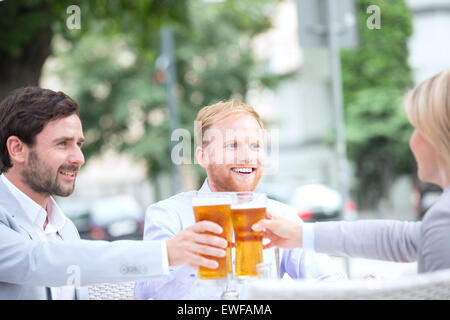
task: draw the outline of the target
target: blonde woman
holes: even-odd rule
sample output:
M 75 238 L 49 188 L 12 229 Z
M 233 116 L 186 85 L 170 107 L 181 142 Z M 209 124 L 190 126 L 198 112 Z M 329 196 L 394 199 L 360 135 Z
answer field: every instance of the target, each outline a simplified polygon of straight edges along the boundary
M 253 226 L 255 230 L 266 229 L 266 235 L 271 241 L 266 247 L 276 246 L 286 248 L 294 248 L 301 247 L 323 253 L 401 262 L 418 262 L 418 272 L 421 273 L 450 268 L 450 70 L 445 70 L 424 82 L 407 94 L 404 106 L 409 120 L 414 127 L 410 140 L 410 146 L 418 165 L 418 176 L 423 181 L 437 184 L 444 190 L 440 198 L 426 213 L 422 221 L 410 222 L 387 220 L 369 220 L 349 222 L 328 222 L 293 224 L 272 213 L 272 219 L 264 219 Z

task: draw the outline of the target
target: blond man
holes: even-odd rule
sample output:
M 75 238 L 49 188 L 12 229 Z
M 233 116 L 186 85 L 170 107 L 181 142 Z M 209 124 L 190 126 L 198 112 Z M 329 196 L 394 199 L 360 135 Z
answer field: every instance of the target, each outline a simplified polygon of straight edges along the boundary
M 262 175 L 264 168 L 263 124 L 257 112 L 251 107 L 241 102 L 232 100 L 204 107 L 199 112 L 196 120 L 199 125 L 196 133 L 200 142 L 196 148 L 195 153 L 198 163 L 206 170 L 207 178 L 198 192 L 221 192 L 254 191 Z M 152 205 L 147 209 L 144 232 L 144 240 L 156 240 L 169 239 L 195 222 L 192 206 L 192 199 L 198 191 L 190 191 L 181 193 Z M 139 299 L 220 299 L 224 287 L 219 287 L 197 290 L 197 270 L 188 266 L 181 266 L 170 269 L 170 274 L 158 280 L 137 283 L 135 289 L 135 296 Z M 283 249 L 281 252 L 280 277 L 286 273 L 292 278 L 312 278 L 320 280 L 342 279 L 346 276 L 336 267 L 328 256 L 307 252 L 301 249 L 287 250 Z M 270 199 L 268 205 L 268 211 L 277 206 L 277 212 L 284 211 L 284 217 L 298 224 L 303 223 L 290 208 Z M 271 263 L 272 277 L 276 277 L 277 270 L 274 249 L 264 250 L 264 262 Z M 284 206 L 283 210 L 279 210 L 279 206 Z

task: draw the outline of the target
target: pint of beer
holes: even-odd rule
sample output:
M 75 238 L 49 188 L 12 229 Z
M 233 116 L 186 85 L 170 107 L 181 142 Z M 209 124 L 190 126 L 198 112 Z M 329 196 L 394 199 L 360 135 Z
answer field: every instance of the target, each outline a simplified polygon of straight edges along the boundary
M 231 212 L 230 210 L 231 198 L 230 194 L 226 193 L 215 192 L 213 193 L 198 193 L 192 200 L 193 209 L 196 223 L 205 220 L 213 222 L 219 225 L 223 228 L 223 233 L 219 235 L 206 232 L 207 234 L 211 234 L 217 236 L 222 237 L 228 241 L 228 245 L 226 249 L 226 256 L 222 258 L 208 256 L 204 257 L 214 260 L 218 262 L 219 266 L 217 269 L 211 269 L 204 267 L 199 267 L 198 274 L 199 279 L 223 279 L 227 278 L 227 274 L 232 272 L 231 248 L 232 232 Z
M 263 262 L 262 242 L 263 238 L 263 232 L 256 232 L 251 229 L 252 225 L 260 220 L 265 218 L 267 201 L 266 195 L 261 193 L 245 192 L 238 192 L 233 194 L 231 209 L 231 213 L 234 232 L 236 245 L 235 277 L 248 277 L 258 276 L 257 265 Z

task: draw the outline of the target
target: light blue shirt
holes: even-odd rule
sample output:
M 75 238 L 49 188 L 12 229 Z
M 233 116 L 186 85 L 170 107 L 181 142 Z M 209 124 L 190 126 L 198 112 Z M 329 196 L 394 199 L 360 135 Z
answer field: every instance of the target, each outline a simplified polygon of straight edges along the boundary
M 181 193 L 149 206 L 146 212 L 144 232 L 144 240 L 166 240 L 172 238 L 180 232 L 195 223 L 194 213 L 192 207 L 192 199 L 198 191 L 190 191 Z M 169 274 L 158 279 L 144 282 L 137 282 L 135 288 L 135 298 L 140 299 L 219 299 L 224 288 L 209 288 L 206 294 L 204 288 L 200 291 L 196 288 L 197 278 L 197 270 L 188 266 L 169 267 Z M 280 265 L 280 277 L 287 273 L 291 278 L 298 279 L 337 280 L 346 279 L 346 275 L 336 266 L 329 256 L 301 249 L 280 249 L 281 260 Z M 268 200 L 268 208 L 275 206 L 283 206 L 283 217 L 293 221 L 300 221 L 297 215 L 288 206 L 272 200 Z M 271 262 L 271 277 L 276 277 L 275 248 L 264 250 L 263 257 L 264 263 Z M 199 192 L 211 192 L 206 179 Z M 276 213 L 280 212 L 279 207 Z

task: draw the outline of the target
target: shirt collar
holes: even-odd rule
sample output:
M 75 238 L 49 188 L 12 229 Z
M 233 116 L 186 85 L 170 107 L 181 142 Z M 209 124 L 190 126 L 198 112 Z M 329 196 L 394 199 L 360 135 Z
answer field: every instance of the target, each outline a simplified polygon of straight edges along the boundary
M 49 215 L 49 223 L 53 225 L 55 227 L 57 231 L 61 231 L 66 221 L 66 218 L 62 211 L 56 202 L 51 196 L 50 198 L 47 205 L 47 211 Z
M 448 185 L 443 191 L 443 193 L 447 193 L 450 192 L 450 185 Z
M 3 173 L 0 177 L 9 190 L 20 204 L 25 213 L 31 222 L 42 230 L 48 213 L 48 223 L 52 225 L 59 231 L 63 228 L 66 219 L 61 210 L 51 196 L 47 204 L 47 211 L 45 210 L 28 196 L 24 193 L 11 182 L 10 182 Z
M 202 186 L 199 190 L 200 193 L 207 193 L 212 192 L 209 186 L 208 179 L 206 178 Z

